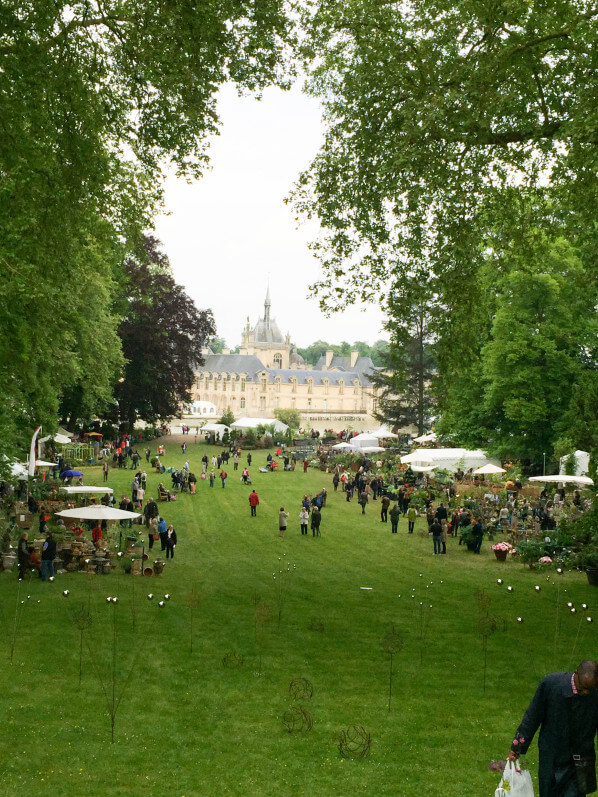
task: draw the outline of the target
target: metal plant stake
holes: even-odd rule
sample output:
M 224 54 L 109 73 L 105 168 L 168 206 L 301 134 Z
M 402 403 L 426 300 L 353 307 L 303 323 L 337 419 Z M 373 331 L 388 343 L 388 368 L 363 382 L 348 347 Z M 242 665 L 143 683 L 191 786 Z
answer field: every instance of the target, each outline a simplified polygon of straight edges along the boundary
M 193 617 L 194 611 L 198 608 L 200 601 L 199 593 L 192 587 L 187 593 L 185 597 L 185 602 L 190 611 L 189 616 L 190 642 L 190 652 L 193 653 Z
M 87 610 L 84 603 L 82 603 L 81 608 L 73 613 L 73 623 L 80 633 L 79 680 L 79 685 L 81 684 L 82 678 L 82 667 L 83 641 L 84 631 L 92 625 L 92 617 L 88 609 Z
M 388 713 L 391 709 L 392 689 L 393 663 L 393 655 L 398 653 L 402 650 L 403 644 L 403 638 L 395 629 L 393 624 L 388 632 L 384 636 L 381 641 L 381 647 L 390 656 L 389 679 L 389 690 Z
M 117 598 L 109 598 L 112 608 L 111 664 L 109 675 L 109 680 L 105 680 L 103 668 L 97 666 L 87 634 L 85 640 L 95 672 L 97 679 L 101 686 L 106 701 L 107 709 L 110 718 L 111 736 L 111 743 L 114 743 L 114 734 L 115 722 L 118 710 L 135 667 L 135 657 L 132 657 L 131 665 L 119 694 L 117 694 L 117 667 L 118 649 Z
M 261 675 L 262 667 L 262 658 L 263 644 L 264 630 L 266 626 L 270 621 L 272 617 L 270 609 L 266 603 L 264 603 L 256 607 L 254 614 L 254 625 L 256 637 L 256 641 L 259 649 L 259 660 L 258 675 Z

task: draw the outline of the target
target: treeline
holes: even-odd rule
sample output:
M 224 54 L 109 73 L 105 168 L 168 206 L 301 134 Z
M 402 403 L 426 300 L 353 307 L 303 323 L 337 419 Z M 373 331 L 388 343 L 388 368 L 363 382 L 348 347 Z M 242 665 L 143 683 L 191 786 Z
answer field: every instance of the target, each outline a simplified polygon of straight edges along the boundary
M 372 345 L 362 341 L 356 341 L 351 344 L 345 341 L 339 344 L 330 344 L 323 341 L 319 340 L 304 348 L 298 347 L 297 351 L 305 360 L 307 364 L 315 366 L 319 359 L 328 351 L 333 351 L 335 356 L 339 356 L 348 357 L 352 351 L 358 351 L 360 356 L 371 358 L 375 366 L 380 366 L 384 364 L 383 355 L 388 349 L 388 341 L 378 340 Z

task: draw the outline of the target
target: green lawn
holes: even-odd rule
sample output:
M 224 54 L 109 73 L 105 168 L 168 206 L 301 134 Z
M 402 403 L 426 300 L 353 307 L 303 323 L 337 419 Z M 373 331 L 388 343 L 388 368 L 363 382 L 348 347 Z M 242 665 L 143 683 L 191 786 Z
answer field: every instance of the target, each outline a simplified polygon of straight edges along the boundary
M 0 736 L 2 795 L 114 795 L 236 795 L 315 795 L 396 795 L 403 797 L 492 794 L 499 780 L 486 770 L 489 760 L 506 756 L 514 730 L 540 678 L 549 671 L 572 668 L 583 658 L 596 656 L 594 625 L 585 619 L 595 611 L 596 593 L 579 573 L 531 572 L 515 562 L 497 563 L 485 539 L 481 556 L 474 556 L 449 538 L 447 556 L 432 556 L 432 543 L 419 524 L 411 537 L 402 519 L 396 536 L 379 519 L 379 503 L 369 503 L 366 515 L 332 488 L 331 476 L 318 471 L 259 473 L 266 452 L 253 452 L 252 476 L 261 501 L 256 519 L 249 516 L 248 487 L 241 484 L 231 461 L 226 489 L 200 481 L 197 494 L 159 505 L 179 536 L 175 558 L 160 577 L 133 577 L 118 570 L 107 576 L 62 575 L 52 583 L 18 583 L 14 572 L 0 574 L 3 727 Z M 326 486 L 329 492 L 320 538 L 300 536 L 298 517 L 302 495 Z M 362 725 L 371 736 L 371 754 L 365 759 L 342 758 L 337 747 L 340 733 L 350 725 Z M 483 650 L 476 591 L 485 590 L 492 601 L 487 611 L 498 620 L 499 630 L 488 638 L 486 689 L 483 693 Z M 292 735 L 283 728 L 283 714 L 299 705 L 311 714 L 313 729 Z M 389 658 L 381 642 L 392 627 L 402 637 L 403 647 L 395 656 L 392 703 L 389 714 Z M 73 622 L 73 611 L 88 606 L 92 621 L 83 648 L 83 679 L 79 685 L 79 632 Z M 130 486 L 132 471 L 111 470 L 109 482 L 118 499 Z M 115 667 L 115 699 L 126 685 L 116 716 L 114 745 L 110 741 L 109 706 Z M 293 700 L 288 685 L 301 677 L 312 682 L 313 698 Z M 192 587 L 199 593 L 191 654 L 188 595 Z M 186 456 L 197 474 L 205 448 L 191 439 Z M 180 447 L 167 437 L 165 465 L 182 466 Z M 278 510 L 282 505 L 291 513 L 286 538 L 278 537 Z M 271 621 L 256 623 L 255 611 L 266 603 Z M 100 468 L 86 468 L 87 483 L 101 482 Z M 147 497 L 155 492 L 159 476 L 149 472 Z M 535 777 L 537 749 L 534 743 L 527 759 Z M 172 597 L 161 609 L 157 601 L 168 592 Z M 225 667 L 234 654 L 244 663 Z M 118 604 L 106 603 L 106 596 L 118 596 Z

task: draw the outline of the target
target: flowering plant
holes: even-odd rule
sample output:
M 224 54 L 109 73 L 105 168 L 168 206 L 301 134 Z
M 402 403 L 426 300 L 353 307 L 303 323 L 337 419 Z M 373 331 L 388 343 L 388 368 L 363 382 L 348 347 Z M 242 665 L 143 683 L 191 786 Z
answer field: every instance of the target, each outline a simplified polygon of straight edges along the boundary
M 498 543 L 497 543 L 492 546 L 492 550 L 499 551 L 510 551 L 514 548 L 513 547 L 510 543 L 503 541 Z
M 538 560 L 540 564 L 552 564 L 553 561 L 551 557 L 547 556 L 543 556 Z

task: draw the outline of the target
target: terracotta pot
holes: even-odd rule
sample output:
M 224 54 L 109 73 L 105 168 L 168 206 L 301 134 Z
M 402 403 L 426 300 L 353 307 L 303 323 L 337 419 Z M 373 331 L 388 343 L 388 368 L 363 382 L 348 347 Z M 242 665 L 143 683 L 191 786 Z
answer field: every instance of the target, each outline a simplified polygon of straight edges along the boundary
M 154 572 L 152 568 L 153 567 L 147 567 L 143 569 L 143 575 L 147 577 L 153 576 Z
M 153 571 L 155 575 L 159 575 L 162 574 L 164 566 L 164 562 L 160 559 L 156 559 L 154 562 L 153 567 Z

